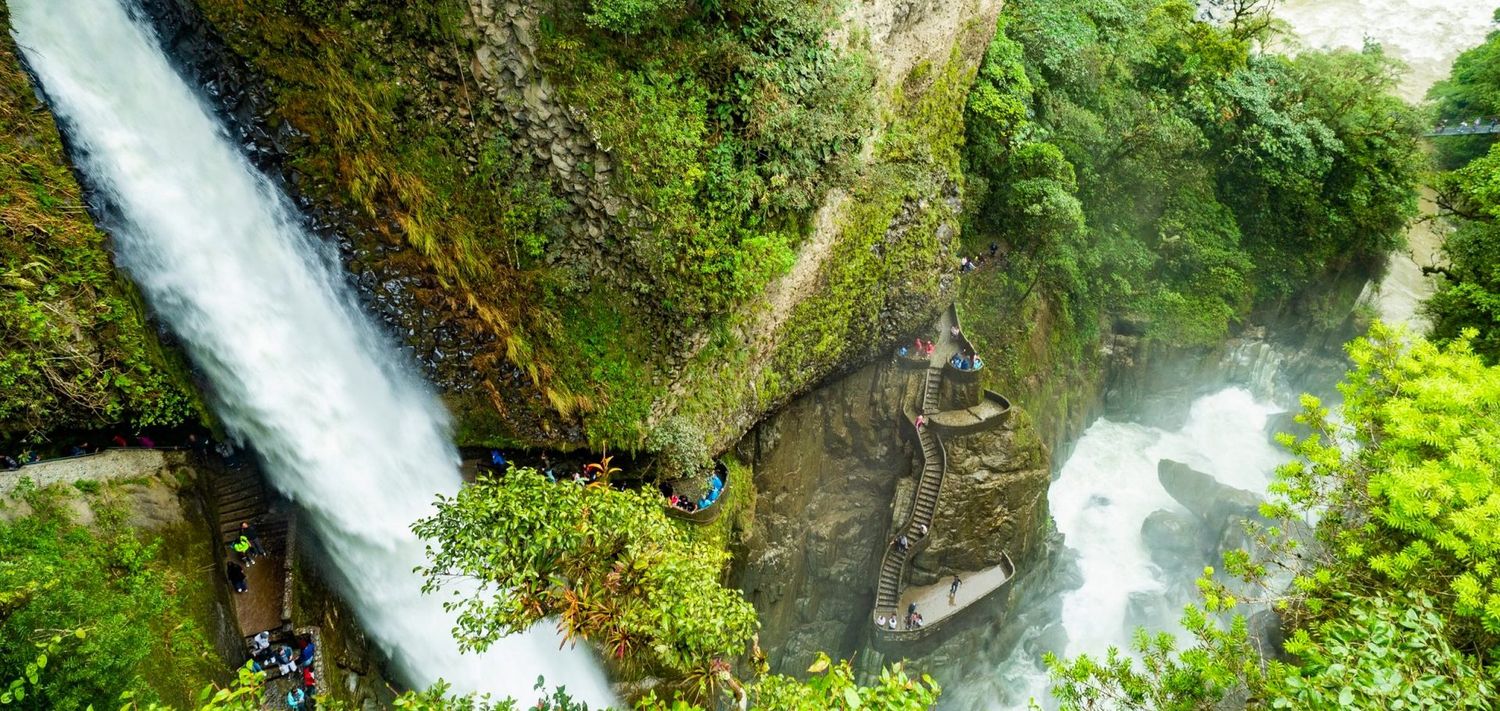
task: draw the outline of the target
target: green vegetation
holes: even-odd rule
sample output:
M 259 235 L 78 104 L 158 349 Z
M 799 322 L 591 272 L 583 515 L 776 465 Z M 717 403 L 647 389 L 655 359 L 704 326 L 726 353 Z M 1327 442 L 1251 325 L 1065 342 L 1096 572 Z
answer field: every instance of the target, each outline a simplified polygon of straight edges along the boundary
M 1193 645 L 1178 652 L 1170 635 L 1137 638 L 1145 664 L 1135 664 L 1111 650 L 1108 659 L 1050 660 L 1064 708 L 1091 708 L 1102 702 L 1121 708 L 1199 709 L 1237 698 L 1256 708 L 1490 708 L 1497 690 L 1490 662 L 1500 648 L 1500 529 L 1495 505 L 1500 479 L 1500 368 L 1485 365 L 1462 336 L 1442 348 L 1377 324 L 1348 348 L 1354 367 L 1341 387 L 1345 400 L 1338 419 L 1308 395 L 1298 420 L 1313 431 L 1302 441 L 1280 437 L 1300 458 L 1279 470 L 1272 503 L 1263 508 L 1274 524 L 1252 528 L 1257 550 L 1226 556 L 1226 570 L 1274 605 L 1288 628 L 1287 661 L 1261 659 L 1250 645 L 1243 618 L 1236 616 L 1227 628 L 1214 613 L 1230 613 L 1246 596 L 1208 575 L 1199 584 L 1206 599 L 1202 608 L 1190 607 L 1184 619 Z M 1290 534 L 1316 519 L 1315 543 Z M 1272 585 L 1272 575 L 1285 570 L 1293 575 L 1289 588 Z
M 476 591 L 445 604 L 459 614 L 455 635 L 466 649 L 484 649 L 501 635 L 525 630 L 544 618 L 554 617 L 567 637 L 590 640 L 630 674 L 655 676 L 667 681 L 671 699 L 648 695 L 637 708 L 688 711 L 709 704 L 717 691 L 733 695 L 756 708 L 809 711 L 833 708 L 928 709 L 939 691 L 931 679 L 911 680 L 896 666 L 884 670 L 876 686 L 858 687 L 849 664 L 821 657 L 806 682 L 783 676 L 763 676 L 768 668 L 755 640 L 755 611 L 741 594 L 718 581 L 729 556 L 721 542 L 707 543 L 666 517 L 661 500 L 652 493 L 618 491 L 604 485 L 553 484 L 531 469 L 511 469 L 501 478 L 484 477 L 452 498 L 438 498 L 436 514 L 415 524 L 414 530 L 429 542 L 424 591 L 433 594 L 458 581 L 478 584 Z M 734 675 L 734 662 L 746 656 L 758 678 L 746 684 Z
M 439 498 L 435 515 L 418 523 L 414 530 L 430 542 L 425 591 L 434 592 L 456 580 L 479 581 L 479 593 L 449 605 L 458 611 L 457 637 L 466 649 L 483 649 L 504 634 L 523 631 L 544 618 L 555 617 L 567 637 L 591 640 L 616 659 L 651 673 L 706 674 L 715 661 L 739 655 L 756 630 L 754 610 L 738 593 L 720 586 L 717 579 L 729 556 L 726 550 L 693 543 L 667 518 L 656 492 L 623 492 L 601 485 L 583 487 L 552 483 L 531 469 L 514 469 L 500 479 L 484 477 L 452 498 Z
M 1491 136 L 1436 139 L 1435 144 L 1442 162 L 1453 169 L 1437 175 L 1435 183 L 1441 215 L 1454 227 L 1442 246 L 1446 263 L 1423 268 L 1440 276 L 1436 293 L 1423 305 L 1432 323 L 1432 337 L 1442 343 L 1457 338 L 1467 329 L 1478 329 L 1473 339 L 1474 349 L 1490 363 L 1500 362 L 1500 223 L 1500 149 Z M 1500 65 L 1500 33 L 1492 33 L 1484 44 L 1461 54 L 1449 79 L 1436 84 L 1430 93 L 1440 116 L 1474 118 L 1470 113 L 1500 114 L 1500 75 L 1491 69 Z
M 177 424 L 193 417 L 194 400 L 182 368 L 163 353 L 132 288 L 115 273 L 104 235 L 93 225 L 68 164 L 52 118 L 37 101 L 20 66 L 8 31 L 0 37 L 0 431 L 5 438 L 22 437 L 60 428 L 101 428 L 128 421 L 137 425 Z M 0 6 L 0 27 L 9 27 L 8 11 Z
M 99 502 L 94 505 L 98 519 L 89 529 L 71 523 L 64 498 L 78 494 L 56 490 L 32 491 L 23 498 L 33 514 L 9 523 L 0 523 L 0 680 L 28 679 L 23 708 L 78 709 L 111 705 L 126 692 L 142 702 L 158 701 L 182 707 L 194 698 L 204 680 L 218 677 L 221 663 L 197 621 L 205 619 L 196 601 L 213 582 L 198 569 L 201 559 L 169 551 L 156 536 L 139 537 L 126 527 L 121 512 Z M 39 645 L 49 661 L 39 659 Z
M 1429 90 L 1427 97 L 1432 102 L 1432 120 L 1445 120 L 1450 127 L 1477 119 L 1487 120 L 1500 114 L 1500 36 L 1492 32 L 1486 42 L 1459 55 L 1455 60 L 1448 77 L 1435 83 Z M 1434 142 L 1439 162 L 1445 168 L 1458 168 L 1485 154 L 1497 140 L 1493 133 L 1471 136 L 1446 137 Z
M 966 169 L 970 198 L 965 243 L 974 254 L 997 241 L 1005 254 L 1003 272 L 965 281 L 1002 280 L 1004 284 L 965 285 L 968 313 L 983 312 L 980 294 L 1009 296 L 1005 303 L 1022 304 L 1041 290 L 1055 326 L 1073 334 L 1072 351 L 1084 353 L 1093 341 L 1102 315 L 1138 321 L 1151 339 L 1178 345 L 1213 344 L 1254 307 L 1288 299 L 1307 286 L 1349 267 L 1373 269 L 1399 241 L 1407 220 L 1415 214 L 1415 186 L 1422 163 L 1416 142 L 1419 124 L 1415 111 L 1390 95 L 1399 67 L 1375 45 L 1358 52 L 1306 52 L 1293 59 L 1251 50 L 1276 28 L 1264 17 L 1265 3 L 1246 3 L 1243 15 L 1224 28 L 1193 21 L 1194 5 L 1183 0 L 1018 0 L 1008 3 L 967 105 Z
M 658 380 L 685 337 L 719 322 L 788 266 L 807 229 L 806 216 L 830 186 L 847 183 L 873 119 L 870 71 L 861 55 L 830 43 L 835 4 L 826 0 L 697 4 L 670 0 L 576 0 L 549 5 L 537 25 L 526 25 L 554 92 L 611 160 L 609 187 L 622 203 L 606 236 L 590 235 L 567 196 L 577 189 L 553 183 L 544 162 L 521 148 L 513 113 L 529 109 L 496 94 L 467 73 L 474 40 L 460 28 L 465 9 L 460 0 L 425 0 L 393 10 L 382 1 L 203 0 L 203 12 L 240 56 L 268 81 L 277 120 L 289 126 L 291 165 L 312 197 L 351 208 L 368 224 L 367 244 L 399 239 L 414 249 L 372 257 L 386 270 L 434 277 L 416 296 L 436 317 L 465 327 L 481 349 L 448 376 L 479 383 L 452 405 L 475 440 L 578 441 L 570 419 L 582 416 L 584 438 L 595 444 L 641 447 L 653 401 L 668 394 Z M 579 163 L 570 172 L 590 184 L 604 167 Z M 516 395 L 516 369 L 537 392 Z

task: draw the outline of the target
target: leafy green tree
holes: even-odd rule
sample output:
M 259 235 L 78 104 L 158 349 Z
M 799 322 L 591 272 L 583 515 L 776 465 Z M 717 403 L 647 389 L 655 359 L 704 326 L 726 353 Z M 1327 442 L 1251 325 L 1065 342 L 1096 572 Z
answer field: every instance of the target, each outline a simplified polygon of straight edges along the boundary
M 44 491 L 28 497 L 35 514 L 0 526 L 0 680 L 27 678 L 26 703 L 35 708 L 74 709 L 108 705 L 126 692 L 145 702 L 187 693 L 218 670 L 218 659 L 182 602 L 187 589 L 207 582 L 182 578 L 161 562 L 158 541 L 143 541 L 125 527 L 118 513 L 104 509 L 93 531 L 71 523 L 66 512 Z M 51 654 L 48 663 L 39 658 L 36 646 L 74 629 L 87 634 L 69 643 L 66 654 Z
M 920 680 L 910 679 L 899 663 L 883 669 L 874 685 L 863 688 L 856 683 L 852 669 L 847 661 L 832 663 L 826 655 L 820 654 L 808 671 L 812 676 L 805 681 L 784 675 L 774 675 L 760 681 L 750 690 L 751 708 L 781 711 L 926 711 L 933 708 L 941 689 L 931 678 L 924 675 Z
M 1447 77 L 1434 83 L 1428 90 L 1427 97 L 1431 103 L 1435 120 L 1444 120 L 1451 126 L 1477 119 L 1486 119 L 1500 114 L 1500 34 L 1492 32 L 1483 44 L 1465 51 L 1456 58 Z M 1471 136 L 1444 137 L 1433 142 L 1439 161 L 1445 168 L 1457 168 L 1488 152 L 1497 139 L 1493 133 Z
M 1443 248 L 1446 264 L 1428 267 L 1423 270 L 1440 275 L 1434 295 L 1423 305 L 1432 323 L 1431 337 L 1441 342 L 1457 338 L 1467 329 L 1476 330 L 1472 340 L 1476 352 L 1492 363 L 1500 360 L 1500 223 L 1500 148 L 1492 148 L 1490 152 L 1462 168 L 1440 175 L 1437 181 L 1438 203 L 1455 228 L 1444 241 Z
M 484 649 L 500 636 L 524 630 L 546 617 L 555 617 L 568 639 L 588 639 L 625 664 L 655 672 L 708 677 L 721 661 L 742 655 L 757 627 L 753 608 L 740 594 L 718 582 L 728 552 L 695 543 L 666 517 L 659 497 L 650 492 L 551 483 L 531 469 L 513 469 L 502 477 L 484 477 L 452 498 L 439 498 L 436 514 L 415 524 L 416 533 L 429 541 L 424 590 L 430 593 L 458 583 L 478 586 L 445 605 L 459 613 L 455 635 L 465 649 Z
M 666 24 L 665 17 L 681 12 L 685 4 L 685 0 L 590 0 L 591 12 L 586 16 L 589 23 L 605 29 L 628 35 L 638 34 L 649 28 Z

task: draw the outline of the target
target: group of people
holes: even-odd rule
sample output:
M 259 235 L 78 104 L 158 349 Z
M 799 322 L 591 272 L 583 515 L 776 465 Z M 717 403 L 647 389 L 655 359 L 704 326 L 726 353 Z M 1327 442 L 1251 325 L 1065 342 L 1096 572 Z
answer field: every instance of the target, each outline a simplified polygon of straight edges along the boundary
M 490 454 L 490 459 L 488 463 L 481 462 L 479 467 L 503 474 L 512 464 L 499 449 L 491 449 Z M 574 471 L 571 475 L 564 474 L 562 479 L 581 485 L 592 483 L 597 480 L 597 473 L 586 466 Z M 543 453 L 536 469 L 551 482 L 559 482 L 559 475 L 556 467 L 547 454 Z
M 950 360 L 950 365 L 959 370 L 966 371 L 970 371 L 977 370 L 983 367 L 983 361 L 978 355 L 971 350 L 965 349 L 964 353 L 955 354 Z
M 999 248 L 998 243 L 992 241 L 988 248 L 987 254 L 979 254 L 972 257 L 966 256 L 960 258 L 960 269 L 961 273 L 967 273 L 973 271 L 981 266 L 988 260 L 992 260 L 997 257 Z
M 916 602 L 911 602 L 908 607 L 904 620 L 904 629 L 909 630 L 920 628 L 926 623 L 916 608 Z M 898 625 L 897 615 L 893 612 L 889 618 L 882 614 L 877 616 L 875 623 L 877 627 L 895 631 L 902 628 Z
M 692 513 L 712 506 L 723 493 L 725 482 L 721 475 L 716 472 L 709 481 L 709 487 L 705 494 L 696 501 L 688 497 L 679 494 L 674 491 L 669 494 L 668 503 L 674 508 L 688 513 Z
M 912 541 L 904 530 L 891 542 L 899 551 L 904 552 L 909 551 Z M 913 533 L 919 541 L 927 536 L 929 529 L 928 525 L 924 523 L 918 523 L 913 530 Z
M 255 565 L 255 558 L 265 556 L 266 552 L 262 546 L 260 537 L 254 526 L 247 521 L 242 522 L 237 536 L 225 543 L 235 556 L 225 562 L 226 577 L 236 593 L 246 593 L 249 588 L 248 580 L 243 568 Z
M 300 635 L 293 640 L 294 647 L 288 644 L 271 642 L 269 631 L 262 631 L 252 638 L 249 645 L 253 671 L 265 671 L 269 677 L 292 677 L 300 674 L 300 682 L 289 691 L 286 698 L 287 706 L 298 711 L 309 708 L 316 691 L 317 682 L 313 667 L 316 654 L 316 646 L 310 635 Z

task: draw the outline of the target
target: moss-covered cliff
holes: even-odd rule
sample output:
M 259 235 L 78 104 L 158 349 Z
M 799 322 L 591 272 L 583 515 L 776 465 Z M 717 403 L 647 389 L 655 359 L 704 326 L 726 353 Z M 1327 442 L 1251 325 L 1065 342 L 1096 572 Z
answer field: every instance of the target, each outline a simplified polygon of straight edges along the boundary
M 456 411 L 462 442 L 642 446 L 653 424 L 671 416 L 690 422 L 715 449 L 723 449 L 768 410 L 916 328 L 953 295 L 951 244 L 958 227 L 963 98 L 999 5 L 992 2 L 938 4 L 902 14 L 881 3 L 842 7 L 822 0 L 677 6 L 646 23 L 620 24 L 601 15 L 600 2 L 511 3 L 435 0 L 391 6 L 370 0 L 333 3 L 196 0 L 198 11 L 269 97 L 258 116 L 237 117 L 263 127 L 291 186 L 342 227 L 352 243 L 348 262 L 367 300 L 413 347 Z
M 10 36 L 8 11 L 0 5 L 0 438 L 21 438 L 49 430 L 98 428 L 128 422 L 144 425 L 176 423 L 193 416 L 191 387 L 178 360 L 163 351 L 134 289 L 116 272 L 104 237 L 85 208 L 82 193 L 70 169 L 53 119 L 31 89 Z

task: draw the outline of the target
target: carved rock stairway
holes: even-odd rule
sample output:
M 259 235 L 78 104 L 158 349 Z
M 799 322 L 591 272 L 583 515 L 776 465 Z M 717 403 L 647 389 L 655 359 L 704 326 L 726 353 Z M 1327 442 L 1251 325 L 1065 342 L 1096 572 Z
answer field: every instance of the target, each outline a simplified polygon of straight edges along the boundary
M 253 525 L 267 554 L 245 569 L 250 591 L 234 596 L 235 614 L 243 635 L 251 636 L 260 631 L 279 627 L 283 622 L 285 552 L 288 546 L 289 522 L 286 516 L 272 510 L 262 477 L 254 466 L 240 465 L 224 469 L 211 479 L 212 498 L 219 532 L 220 553 L 225 560 L 238 558 L 230 550 L 229 545 L 238 538 L 241 522 L 248 522 Z
M 924 531 L 930 532 L 940 494 L 946 459 L 941 440 L 928 427 L 917 428 L 917 437 L 922 454 L 922 466 L 919 476 L 911 517 L 898 533 L 907 537 L 910 546 L 904 550 L 895 545 L 888 546 L 882 561 L 877 584 L 876 614 L 889 617 L 898 614 L 900 587 L 907 561 L 913 549 L 925 539 Z M 942 375 L 941 368 L 929 367 L 925 373 L 922 397 L 922 415 L 937 412 L 938 398 Z

